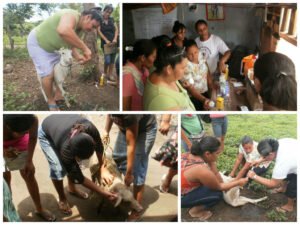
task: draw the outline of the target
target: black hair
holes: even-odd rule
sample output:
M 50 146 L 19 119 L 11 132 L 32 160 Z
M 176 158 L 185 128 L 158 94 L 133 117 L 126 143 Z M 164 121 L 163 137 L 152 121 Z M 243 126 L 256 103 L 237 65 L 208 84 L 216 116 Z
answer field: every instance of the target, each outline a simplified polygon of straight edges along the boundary
M 195 24 L 195 28 L 196 32 L 197 30 L 198 25 L 203 24 L 207 26 L 208 26 L 207 22 L 205 20 L 199 19 Z
M 144 55 L 146 57 L 150 56 L 154 51 L 156 49 L 156 45 L 151 40 L 147 39 L 141 39 L 137 41 L 136 41 L 133 46 L 126 46 L 124 50 L 123 63 L 123 65 L 126 64 L 127 60 L 134 62 L 138 59 L 139 56 L 143 56 Z
M 79 157 L 81 159 L 87 159 L 91 157 L 94 152 L 95 148 L 95 143 L 92 137 L 86 133 L 82 132 L 77 134 L 73 137 L 71 139 L 70 137 L 69 146 L 74 155 L 75 156 Z
M 295 77 L 295 66 L 291 59 L 284 55 L 280 53 L 273 52 L 269 52 L 259 57 L 255 63 L 254 68 L 254 76 L 261 82 L 261 87 L 260 94 L 264 102 L 279 109 L 286 110 L 297 110 L 297 85 Z
M 173 46 L 170 46 L 160 50 L 157 55 L 157 57 L 154 63 L 156 70 L 157 73 L 161 73 L 163 70 L 163 68 L 169 65 L 173 68 L 183 60 L 184 56 L 184 50 L 175 45 L 171 45 Z
M 37 119 L 35 115 L 31 114 L 4 114 L 3 117 L 3 125 L 8 127 L 14 132 L 21 133 L 19 132 L 24 132 L 30 129 L 34 123 Z
M 244 136 L 241 140 L 242 147 L 243 146 L 246 144 L 253 144 L 253 139 L 252 138 L 248 136 Z
M 157 48 L 158 52 L 159 51 L 166 48 L 167 47 L 172 45 L 172 41 L 169 36 L 165 35 L 158 35 L 160 36 L 156 36 L 151 39 L 155 44 Z
M 219 148 L 221 144 L 219 140 L 217 138 L 210 136 L 205 136 L 198 142 L 193 142 L 191 149 L 191 154 L 198 156 L 203 156 L 205 152 L 209 152 L 212 153 L 216 152 Z
M 195 46 L 198 48 L 197 43 L 192 39 L 190 39 L 186 41 L 185 44 L 185 50 L 187 51 L 190 47 Z
M 113 4 L 109 4 L 105 6 L 103 10 L 104 11 L 110 10 L 112 13 L 114 9 L 112 5 Z
M 173 26 L 172 31 L 174 33 L 176 33 L 183 29 L 187 29 L 186 28 L 184 24 L 179 22 L 180 21 L 175 21 Z
M 279 142 L 275 139 L 267 138 L 269 139 L 265 139 L 261 141 L 260 141 L 257 147 L 257 149 L 260 155 L 264 157 L 268 156 L 271 152 L 278 152 Z
M 85 10 L 80 14 L 83 16 L 90 15 L 92 20 L 95 20 L 100 24 L 102 20 L 102 17 L 100 13 L 101 9 L 100 8 L 100 12 L 98 8 L 91 8 L 93 9 Z

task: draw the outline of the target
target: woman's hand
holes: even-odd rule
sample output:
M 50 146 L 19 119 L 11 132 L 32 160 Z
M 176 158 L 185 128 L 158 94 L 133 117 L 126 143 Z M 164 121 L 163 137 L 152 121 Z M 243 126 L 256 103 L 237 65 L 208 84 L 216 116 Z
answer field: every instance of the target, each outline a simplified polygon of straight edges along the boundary
M 30 176 L 35 174 L 35 168 L 32 161 L 28 161 L 28 163 L 27 161 L 24 167 L 25 176 L 30 177 Z
M 207 99 L 205 98 L 203 105 L 203 106 L 205 110 L 209 110 L 210 108 L 209 104 L 210 100 L 211 99 Z
M 118 198 L 118 194 L 113 192 L 105 192 L 104 195 L 109 201 L 114 202 L 116 202 L 114 201 Z
M 256 174 L 254 171 L 250 170 L 249 171 L 247 174 L 247 177 L 251 179 L 253 179 L 253 178 Z
M 230 177 L 234 178 L 235 175 L 232 171 L 229 175 Z
M 132 173 L 128 173 L 128 171 L 125 175 L 125 177 L 124 181 L 126 186 L 130 186 L 131 184 L 132 182 L 133 184 L 134 176 L 133 177 Z
M 162 120 L 160 124 L 160 126 L 159 131 L 162 133 L 160 134 L 166 135 L 168 134 L 170 127 L 170 122 L 163 120 Z
M 240 178 L 238 181 L 240 187 L 241 185 L 241 187 L 245 185 L 245 183 L 246 185 L 249 179 L 248 177 L 244 178 Z
M 105 146 L 109 145 L 110 141 L 110 138 L 109 133 L 105 132 L 103 136 L 102 137 L 102 142 Z
M 108 168 L 102 167 L 100 173 L 101 171 L 101 176 L 102 180 L 105 185 L 111 185 L 114 179 L 114 176 L 106 169 Z

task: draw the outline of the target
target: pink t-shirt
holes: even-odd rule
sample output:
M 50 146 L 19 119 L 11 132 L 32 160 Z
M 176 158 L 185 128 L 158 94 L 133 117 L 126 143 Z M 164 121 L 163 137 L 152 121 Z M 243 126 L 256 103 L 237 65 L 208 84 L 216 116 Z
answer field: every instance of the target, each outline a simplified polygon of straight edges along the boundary
M 11 148 L 9 147 L 18 149 L 18 151 L 27 151 L 28 149 L 29 139 L 29 135 L 28 133 L 23 136 L 17 139 L 11 140 L 4 140 L 3 143 L 4 149 Z
M 226 116 L 226 114 L 210 114 L 210 118 L 221 118 Z
M 134 78 L 132 74 L 128 73 L 129 74 L 123 74 L 123 97 L 131 97 L 131 110 L 135 111 L 139 111 L 143 110 L 143 104 L 142 99 L 143 101 L 143 96 L 139 95 L 137 88 L 135 84 Z M 132 63 L 129 62 L 125 65 L 131 67 L 138 71 L 144 84 L 145 84 L 146 80 L 149 75 L 149 72 L 147 68 L 143 68 L 143 70 L 141 71 Z

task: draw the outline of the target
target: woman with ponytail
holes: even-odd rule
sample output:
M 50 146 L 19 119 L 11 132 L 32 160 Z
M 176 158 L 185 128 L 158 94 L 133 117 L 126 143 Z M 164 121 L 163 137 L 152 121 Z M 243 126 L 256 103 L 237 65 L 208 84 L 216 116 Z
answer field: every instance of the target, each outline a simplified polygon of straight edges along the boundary
M 284 55 L 279 53 L 274 52 L 270 52 L 261 56 L 256 62 L 254 66 L 254 78 L 255 88 L 262 98 L 263 102 L 263 109 L 269 111 L 288 110 L 293 111 L 297 111 L 297 83 L 295 77 L 295 66 L 291 59 Z
M 172 43 L 182 49 L 185 47 L 187 40 L 186 36 L 185 38 L 186 32 L 186 28 L 184 24 L 179 22 L 180 21 L 175 21 L 173 26 L 172 31 L 174 33 L 174 37 L 172 39 Z
M 45 155 L 48 161 L 50 169 L 50 177 L 58 194 L 59 198 L 58 205 L 63 214 L 71 215 L 72 211 L 68 203 L 64 190 L 63 179 L 65 175 L 67 175 L 68 181 L 68 189 L 69 193 L 83 199 L 88 199 L 88 194 L 79 190 L 75 186 L 75 184 L 81 184 L 85 187 L 99 194 L 112 201 L 116 199 L 116 195 L 101 189 L 94 183 L 83 175 L 79 165 L 81 160 L 89 159 L 95 151 L 101 168 L 101 176 L 104 176 L 107 182 L 111 182 L 112 178 L 107 176 L 107 172 L 102 166 L 103 145 L 97 128 L 87 119 L 79 115 L 49 115 L 42 123 L 38 132 L 38 136 L 41 148 Z
M 191 101 L 187 92 L 181 85 L 178 81 L 183 78 L 187 63 L 187 59 L 185 58 L 183 50 L 176 46 L 167 46 L 159 50 L 157 58 L 154 64 L 156 69 L 148 78 L 146 82 L 144 95 L 143 102 L 144 106 L 144 110 L 153 111 L 165 111 L 169 110 L 178 111 L 195 111 L 194 105 Z
M 123 111 L 129 111 L 131 110 L 136 111 L 140 111 L 143 109 L 143 105 L 142 101 L 144 92 L 144 86 L 146 79 L 149 75 L 149 70 L 153 67 L 156 56 L 156 47 L 154 43 L 150 40 L 146 39 L 142 39 L 136 42 L 135 42 L 134 46 L 126 46 L 125 48 L 123 60 L 124 61 L 123 72 Z
M 268 179 L 257 175 L 254 171 L 250 170 L 247 175 L 248 177 L 257 182 L 264 185 L 269 188 L 275 188 L 275 193 L 281 192 L 286 194 L 288 200 L 286 204 L 275 209 L 279 212 L 291 212 L 294 210 L 294 206 L 297 196 L 297 161 L 298 142 L 296 139 L 288 138 L 284 138 L 279 140 L 273 139 L 265 139 L 259 142 L 257 147 L 258 151 L 263 158 L 269 161 L 274 160 L 275 164 L 272 174 L 272 178 Z

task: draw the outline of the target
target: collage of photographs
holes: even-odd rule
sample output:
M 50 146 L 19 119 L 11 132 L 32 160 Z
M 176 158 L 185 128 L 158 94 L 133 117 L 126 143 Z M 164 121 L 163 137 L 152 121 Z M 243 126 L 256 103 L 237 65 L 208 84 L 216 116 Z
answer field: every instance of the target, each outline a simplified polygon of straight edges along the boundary
M 299 70 L 297 38 L 297 1 L 276 3 L 268 1 L 246 2 L 230 1 L 213 2 L 207 1 L 167 2 L 135 0 L 96 1 L 92 3 L 84 0 L 52 1 L 3 0 L 0 4 L 0 32 L 2 104 L 3 179 L 2 210 L 4 222 L 174 222 L 180 224 L 192 222 L 297 222 L 297 176 L 299 156 L 297 94 L 297 85 Z

